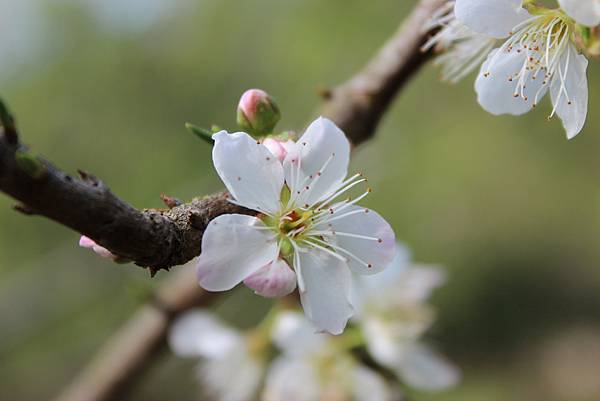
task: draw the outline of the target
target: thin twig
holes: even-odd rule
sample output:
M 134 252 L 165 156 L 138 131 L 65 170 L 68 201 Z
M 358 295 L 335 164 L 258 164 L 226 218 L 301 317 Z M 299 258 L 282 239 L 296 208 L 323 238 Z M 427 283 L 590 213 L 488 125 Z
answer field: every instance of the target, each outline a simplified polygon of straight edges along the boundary
M 172 294 L 172 299 L 159 294 L 157 298 L 165 308 L 158 308 L 156 303 L 143 306 L 108 343 L 85 370 L 77 377 L 67 391 L 58 397 L 56 401 L 107 401 L 117 399 L 151 363 L 164 339 L 171 319 L 189 308 L 207 301 L 206 294 L 199 289 L 194 277 L 186 276 L 184 272 L 181 281 L 168 283 L 166 292 Z M 422 32 L 422 28 L 433 11 L 446 0 L 421 0 L 417 5 L 407 20 L 366 67 L 349 81 L 330 91 L 330 96 L 325 105 L 324 113 L 343 128 L 355 145 L 371 137 L 377 124 L 394 96 L 426 60 L 428 56 L 419 51 L 420 46 L 428 35 Z M 201 215 L 205 217 L 198 225 L 201 229 L 208 221 L 208 217 L 227 212 L 220 209 L 221 202 L 212 202 L 214 210 Z M 184 217 L 185 225 L 189 225 L 189 217 Z M 197 208 L 202 211 L 203 205 L 198 203 Z M 200 230 L 195 238 L 199 243 Z
M 135 264 L 149 268 L 152 273 L 185 263 L 200 253 L 201 238 L 207 223 L 219 215 L 227 213 L 253 213 L 228 203 L 226 193 L 199 198 L 166 210 L 153 209 L 138 210 L 112 193 L 104 183 L 88 173 L 80 172 L 81 179 L 77 179 L 55 167 L 49 162 L 29 153 L 19 141 L 13 117 L 0 101 L 0 114 L 4 128 L 0 140 L 0 190 L 19 201 L 28 210 L 51 219 L 89 237 L 122 259 L 132 260 Z M 421 0 L 408 19 L 365 68 L 347 82 L 328 92 L 328 99 L 324 104 L 323 114 L 331 118 L 343 129 L 354 144 L 359 144 L 372 136 L 377 125 L 395 95 L 428 57 L 418 50 L 425 38 L 422 28 L 427 18 L 444 0 Z

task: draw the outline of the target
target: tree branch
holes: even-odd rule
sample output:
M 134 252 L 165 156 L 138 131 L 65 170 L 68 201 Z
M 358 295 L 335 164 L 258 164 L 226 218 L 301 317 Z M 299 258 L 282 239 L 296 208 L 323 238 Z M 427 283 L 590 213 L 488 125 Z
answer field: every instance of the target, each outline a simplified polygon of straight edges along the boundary
M 219 215 L 229 213 L 253 213 L 229 203 L 225 193 L 195 199 L 191 202 L 166 210 L 138 210 L 116 196 L 99 180 L 87 173 L 81 173 L 81 179 L 75 178 L 44 160 L 31 155 L 19 141 L 13 118 L 4 107 L 0 107 L 0 115 L 4 128 L 0 141 L 0 190 L 21 202 L 18 210 L 26 210 L 32 214 L 44 216 L 87 236 L 123 259 L 132 260 L 135 264 L 149 268 L 152 273 L 185 263 L 200 253 L 201 238 L 208 222 Z M 421 0 L 408 19 L 361 72 L 345 83 L 330 91 L 322 113 L 340 125 L 354 144 L 359 144 L 372 136 L 379 121 L 395 95 L 426 60 L 428 56 L 418 50 L 425 37 L 421 28 L 434 9 L 442 4 L 445 0 Z
M 17 140 L 11 143 L 9 135 L 1 135 L 0 140 L 0 190 L 21 202 L 19 208 L 27 210 L 32 214 L 44 216 L 86 235 L 118 256 L 132 261 L 141 266 L 149 267 L 152 272 L 185 263 L 199 254 L 202 235 L 209 221 L 221 214 L 230 213 L 252 213 L 227 201 L 227 194 L 223 192 L 202 198 L 197 198 L 188 203 L 162 210 L 156 209 L 138 210 L 114 195 L 104 183 L 88 173 L 80 172 L 81 180 L 58 169 L 48 162 L 31 154 Z
M 421 0 L 415 7 L 410 15 L 392 36 L 362 70 L 347 81 L 332 90 L 325 93 L 326 100 L 322 114 L 331 118 L 338 124 L 355 145 L 359 144 L 371 138 L 374 134 L 377 126 L 386 111 L 397 94 L 410 79 L 430 57 L 430 52 L 421 52 L 421 48 L 430 34 L 423 30 L 426 23 L 434 11 L 443 5 L 447 0 Z
M 156 297 L 160 302 L 152 302 L 142 307 L 108 343 L 90 364 L 57 401 L 108 401 L 116 399 L 150 363 L 164 341 L 170 320 L 186 310 L 209 300 L 206 294 L 199 289 L 195 279 L 188 270 L 183 270 Z M 428 35 L 421 30 L 432 12 L 446 0 L 421 0 L 417 5 L 407 20 L 366 67 L 347 82 L 332 90 L 325 104 L 323 113 L 334 120 L 346 133 L 355 144 L 361 143 L 372 136 L 375 128 L 395 95 L 429 57 L 418 50 Z M 230 213 L 233 207 L 226 202 L 224 193 L 209 198 L 194 200 L 191 211 L 183 212 L 180 219 L 174 218 L 173 209 L 169 212 L 133 212 L 130 213 L 158 213 L 161 219 L 159 224 L 174 225 L 188 235 L 180 238 L 188 238 L 199 245 L 203 229 L 211 218 L 223 213 Z M 180 261 L 198 254 L 199 249 L 189 246 L 190 253 L 178 256 L 172 260 Z M 193 229 L 188 213 L 203 212 L 202 217 Z M 124 256 L 130 249 L 122 244 L 115 244 L 123 248 L 109 247 L 110 251 L 120 249 Z M 180 205 L 188 211 L 189 205 Z M 5 189 L 0 180 L 1 190 Z M 100 241 L 105 246 L 109 243 Z

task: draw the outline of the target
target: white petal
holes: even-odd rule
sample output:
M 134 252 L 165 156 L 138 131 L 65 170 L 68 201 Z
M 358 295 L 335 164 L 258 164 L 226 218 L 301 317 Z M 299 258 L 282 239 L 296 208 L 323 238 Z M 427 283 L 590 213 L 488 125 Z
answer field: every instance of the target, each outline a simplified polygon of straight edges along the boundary
M 294 291 L 296 287 L 296 274 L 291 270 L 286 261 L 282 259 L 277 259 L 276 261 L 268 264 L 249 276 L 244 280 L 244 284 L 255 291 L 259 295 L 269 298 L 279 298 L 287 295 Z
M 382 377 L 377 373 L 361 365 L 355 367 L 352 373 L 353 393 L 354 401 L 388 401 L 393 399 L 390 388 Z
M 446 276 L 445 271 L 437 267 L 413 267 L 405 270 L 395 283 L 396 288 L 396 292 L 404 301 L 423 302 L 431 295 L 432 291 L 444 284 L 446 280 Z
M 391 367 L 397 366 L 402 359 L 404 349 L 406 345 L 407 341 L 412 341 L 409 334 L 403 336 L 402 333 L 397 333 L 394 325 L 379 316 L 373 315 L 366 315 L 361 322 L 361 326 L 364 333 L 368 351 L 375 361 L 384 366 Z M 409 339 L 405 341 L 403 337 Z
M 423 390 L 436 391 L 446 389 L 455 386 L 459 381 L 461 376 L 460 372 L 455 366 L 426 346 L 418 344 L 414 344 L 406 350 L 402 364 L 397 367 L 397 372 L 404 382 L 410 386 Z
M 211 398 L 220 401 L 249 401 L 254 399 L 263 376 L 264 368 L 263 364 L 258 360 L 252 357 L 245 343 L 241 342 L 238 346 L 222 357 L 203 361 L 199 366 L 197 373 L 199 379 Z
M 331 195 L 336 188 L 346 176 L 349 162 L 350 148 L 349 142 L 344 134 L 331 120 L 321 117 L 310 124 L 303 136 L 297 141 L 295 150 L 288 149 L 288 154 L 284 163 L 286 181 L 293 191 L 301 191 L 302 194 L 297 203 L 301 206 L 305 203 L 312 204 L 321 199 L 325 199 L 327 195 Z M 305 180 L 306 177 L 312 177 L 312 179 Z M 307 185 L 311 190 L 306 190 Z
M 280 207 L 280 195 L 284 181 L 284 177 L 282 165 L 267 148 L 245 133 L 238 133 L 228 134 L 225 130 L 213 135 L 215 142 L 213 149 L 213 162 L 217 172 L 231 194 L 237 202 L 250 209 L 275 213 Z
M 319 401 L 321 390 L 317 373 L 314 366 L 310 363 L 308 359 L 300 358 L 278 357 L 272 364 L 268 372 L 263 394 L 261 400 L 266 401 Z
M 557 114 L 561 119 L 569 140 L 577 135 L 584 126 L 587 114 L 588 106 L 588 86 L 586 73 L 588 64 L 587 58 L 583 55 L 579 54 L 573 45 L 569 45 L 569 48 L 561 58 L 560 63 L 560 68 L 557 74 L 561 74 L 565 77 L 562 83 L 559 75 L 555 75 L 552 79 L 550 91 L 553 104 Z
M 262 267 L 276 259 L 277 247 L 274 234 L 269 230 L 261 230 L 265 226 L 259 219 L 249 216 L 233 214 L 219 216 L 210 222 L 202 238 L 202 252 L 198 260 L 197 269 L 197 275 L 200 285 L 205 289 L 211 291 L 222 291 L 229 290 Z
M 522 93 L 517 90 L 517 78 L 513 78 L 521 71 L 527 56 L 526 52 L 507 51 L 503 49 L 496 49 L 491 52 L 486 61 L 482 66 L 475 84 L 479 104 L 487 111 L 495 115 L 505 114 L 520 115 L 530 111 L 537 97 L 538 102 L 544 96 L 549 86 L 544 84 L 544 77 L 541 71 L 535 78 L 530 74 L 525 81 L 525 88 Z
M 596 0 L 557 0 L 561 7 L 565 12 L 579 23 L 586 26 L 592 27 L 600 24 L 600 2 Z
M 302 306 L 307 317 L 315 324 L 318 329 L 326 331 L 332 334 L 341 334 L 353 312 L 349 299 L 349 294 L 351 283 L 351 274 L 346 263 L 321 251 L 300 252 L 301 273 L 305 284 L 305 291 L 300 292 Z
M 372 297 L 380 293 L 382 287 L 391 286 L 395 283 L 402 277 L 404 272 L 409 268 L 411 261 L 411 254 L 409 249 L 403 244 L 396 242 L 396 254 L 393 260 L 388 267 L 378 274 L 372 275 L 357 275 L 353 278 L 353 282 L 351 294 L 351 303 L 355 310 L 357 315 L 363 314 L 363 305 Z
M 168 337 L 168 342 L 171 348 L 176 355 L 184 357 L 195 356 L 201 356 L 209 358 L 216 358 L 224 355 L 234 348 L 242 340 L 237 332 L 224 324 L 213 314 L 206 311 L 196 310 L 187 313 L 176 319 L 170 329 Z
M 347 256 L 349 267 L 358 274 L 373 274 L 381 272 L 393 261 L 396 251 L 395 235 L 390 225 L 377 213 L 369 209 L 352 206 L 339 212 L 343 214 L 355 211 L 363 211 L 328 223 L 326 222 L 321 227 L 327 231 L 332 230 L 336 233 L 331 237 L 338 246 L 353 254 L 356 258 L 340 252 L 342 256 Z M 353 237 L 346 234 L 365 236 L 370 239 Z M 331 217 L 335 218 L 335 214 Z
M 511 31 L 519 24 L 531 16 L 522 6 L 522 0 L 456 0 L 455 7 L 455 14 L 457 19 L 474 31 L 478 33 L 487 35 L 494 38 L 505 38 L 509 36 Z
M 299 312 L 285 311 L 278 316 L 273 328 L 271 335 L 276 346 L 286 354 L 298 356 L 310 353 L 318 353 L 325 346 L 327 339 L 327 335 L 323 333 L 317 333 L 317 330 L 313 324 L 307 320 L 305 316 Z

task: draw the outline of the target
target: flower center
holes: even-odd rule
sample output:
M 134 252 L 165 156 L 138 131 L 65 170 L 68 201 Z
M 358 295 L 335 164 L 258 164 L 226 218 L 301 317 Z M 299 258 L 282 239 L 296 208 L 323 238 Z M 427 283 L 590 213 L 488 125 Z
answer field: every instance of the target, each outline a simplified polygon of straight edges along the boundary
M 569 47 L 573 42 L 574 23 L 561 10 L 544 10 L 517 26 L 512 35 L 495 54 L 488 65 L 488 71 L 484 72 L 485 77 L 490 76 L 493 66 L 508 53 L 523 54 L 523 62 L 514 72 L 508 76 L 508 82 L 515 84 L 514 96 L 528 101 L 527 84 L 532 81 L 541 80 L 541 84 L 534 93 L 533 108 L 537 105 L 538 100 L 545 92 L 549 83 L 554 79 L 560 80 L 561 87 L 565 88 L 564 81 L 569 69 Z M 563 59 L 566 53 L 567 59 L 565 63 Z

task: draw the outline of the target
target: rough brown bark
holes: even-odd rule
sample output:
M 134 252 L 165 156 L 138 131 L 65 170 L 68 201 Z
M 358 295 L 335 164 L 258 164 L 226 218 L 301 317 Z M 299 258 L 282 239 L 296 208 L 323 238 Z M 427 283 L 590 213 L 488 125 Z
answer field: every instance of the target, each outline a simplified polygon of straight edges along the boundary
M 225 193 L 199 198 L 168 210 L 138 210 L 116 196 L 100 181 L 91 175 L 83 173 L 80 180 L 66 173 L 44 160 L 39 160 L 42 172 L 26 170 L 17 162 L 17 151 L 27 152 L 19 141 L 13 124 L 7 124 L 0 139 L 0 190 L 21 202 L 19 209 L 30 214 L 42 215 L 89 237 L 115 254 L 138 265 L 149 268 L 152 273 L 185 263 L 200 253 L 201 238 L 207 223 L 219 215 L 232 212 L 251 213 L 227 202 Z M 396 94 L 426 60 L 428 56 L 418 50 L 427 35 L 421 30 L 427 18 L 445 0 L 421 0 L 407 20 L 362 71 L 343 84 L 329 91 L 322 113 L 337 123 L 345 132 L 354 144 L 359 144 L 372 136 L 378 123 Z
M 92 177 L 84 174 L 81 181 L 71 177 L 42 160 L 46 175 L 34 177 L 24 171 L 15 160 L 15 153 L 20 146 L 15 133 L 8 131 L 0 139 L 0 190 L 22 202 L 21 211 L 43 215 L 87 235 L 116 254 L 155 270 L 183 263 L 199 254 L 202 234 L 209 221 L 220 214 L 236 212 L 249 213 L 228 203 L 224 193 L 196 199 L 190 203 L 176 206 L 169 210 L 137 210 L 115 196 L 102 184 Z M 211 298 L 198 287 L 192 271 L 182 270 L 169 280 L 152 301 L 144 305 L 114 336 L 57 400 L 62 401 L 106 401 L 118 399 L 151 362 L 164 342 L 170 321 L 179 314 L 195 306 L 208 303 Z M 421 0 L 406 21 L 363 70 L 345 83 L 329 91 L 322 113 L 332 119 L 343 129 L 354 144 L 358 144 L 370 138 L 380 120 L 395 96 L 429 57 L 418 50 L 428 34 L 421 29 L 433 11 L 446 0 Z
M 209 221 L 221 214 L 230 213 L 252 213 L 227 201 L 227 193 L 224 192 L 196 199 L 169 209 L 156 209 L 138 210 L 113 194 L 104 183 L 88 173 L 80 172 L 81 178 L 76 178 L 58 169 L 47 161 L 32 155 L 17 141 L 12 143 L 7 135 L 1 135 L 0 140 L 0 190 L 21 202 L 20 208 L 28 213 L 47 217 L 91 238 L 120 257 L 133 261 L 140 266 L 149 267 L 152 272 L 185 263 L 200 253 L 202 235 Z

